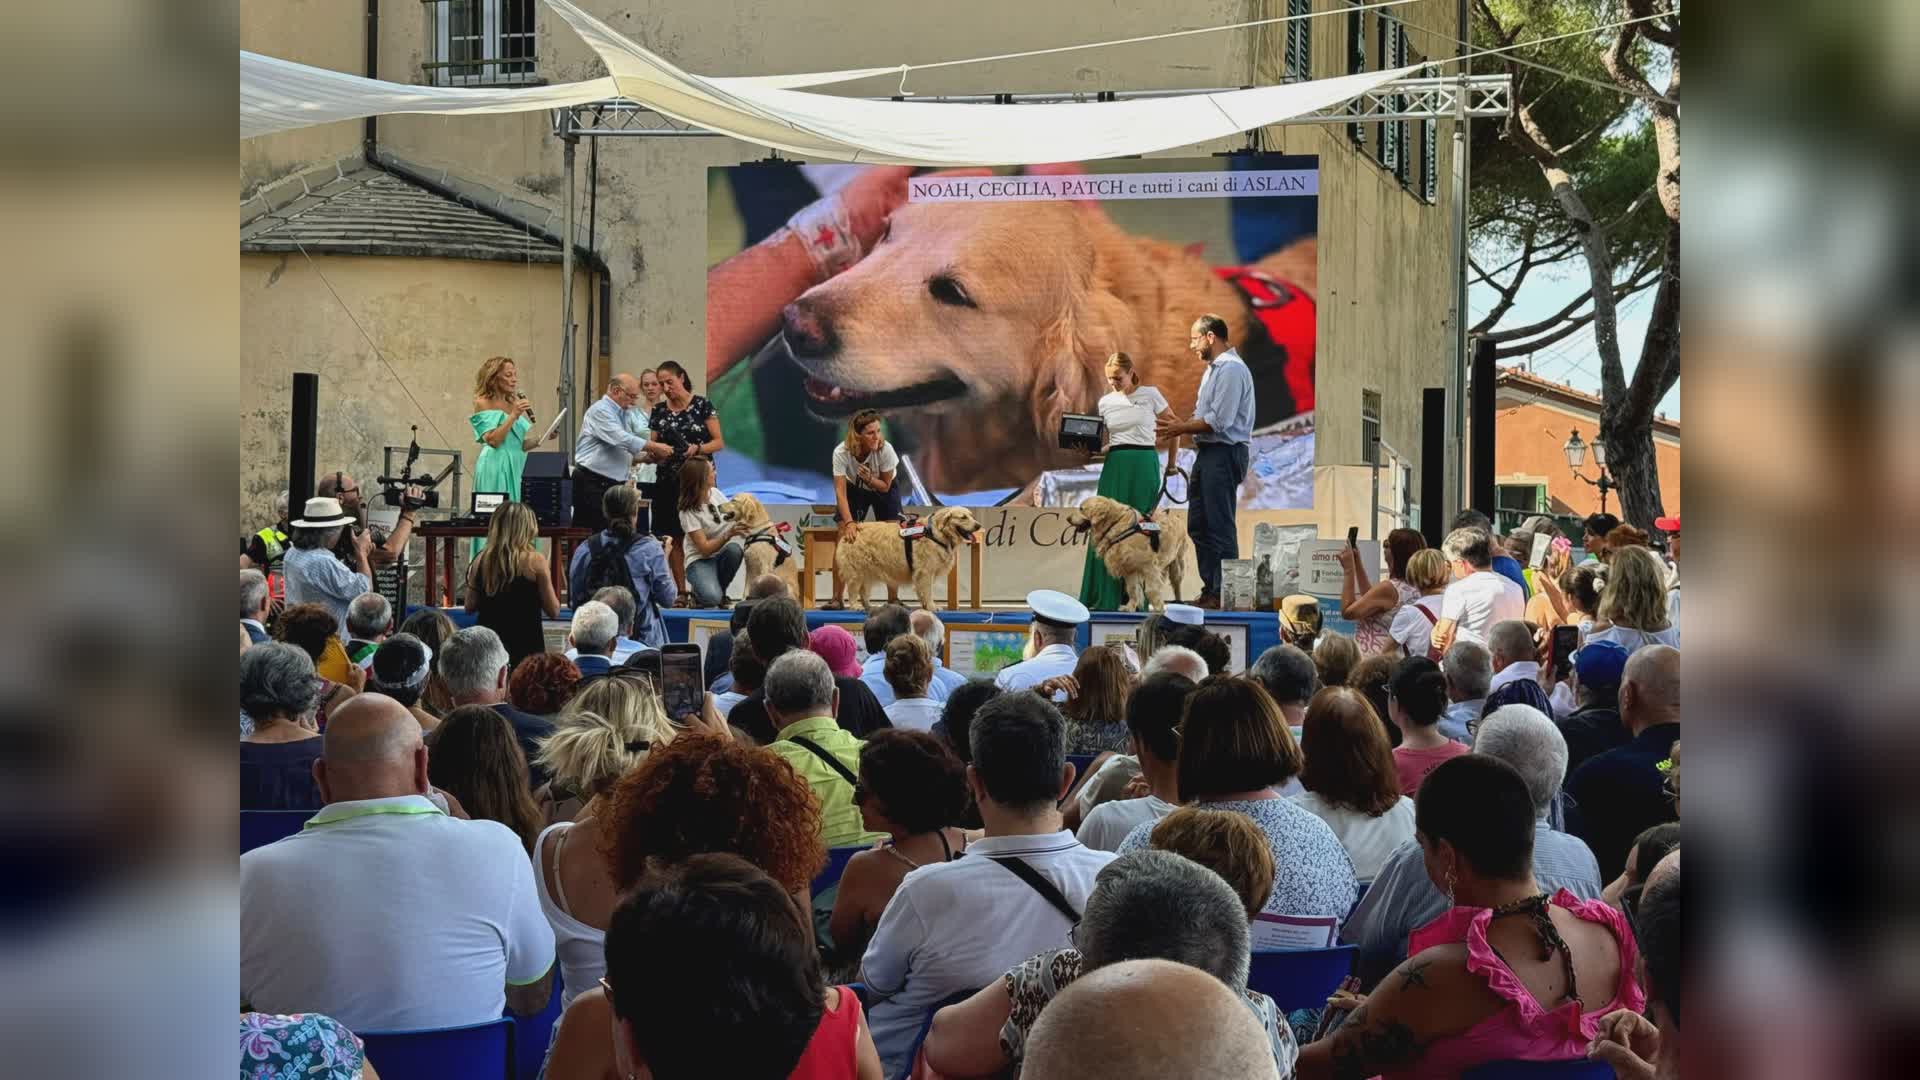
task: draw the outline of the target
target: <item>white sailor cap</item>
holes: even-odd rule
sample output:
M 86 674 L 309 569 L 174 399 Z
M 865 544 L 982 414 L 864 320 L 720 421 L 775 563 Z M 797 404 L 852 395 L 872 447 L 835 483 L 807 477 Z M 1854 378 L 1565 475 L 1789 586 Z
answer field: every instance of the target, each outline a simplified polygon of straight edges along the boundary
M 1030 592 L 1025 599 L 1027 604 L 1038 620 L 1062 626 L 1078 626 L 1088 621 L 1090 617 L 1089 609 L 1073 597 L 1055 590 L 1042 589 Z
M 1185 604 L 1169 603 L 1164 606 L 1163 615 L 1165 620 L 1177 624 L 1198 626 L 1204 624 L 1204 611 L 1199 607 Z

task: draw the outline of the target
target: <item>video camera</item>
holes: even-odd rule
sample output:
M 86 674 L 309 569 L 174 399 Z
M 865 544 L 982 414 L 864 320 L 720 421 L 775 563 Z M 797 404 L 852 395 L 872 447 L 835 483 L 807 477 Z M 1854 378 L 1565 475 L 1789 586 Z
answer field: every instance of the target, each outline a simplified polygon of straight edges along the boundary
M 381 476 L 376 479 L 382 488 L 382 495 L 387 505 L 399 507 L 404 511 L 439 507 L 440 499 L 436 486 L 452 472 L 455 464 L 451 462 L 439 475 L 412 476 L 412 470 L 421 452 L 417 439 L 417 426 L 412 426 L 407 457 L 398 477 Z M 410 494 L 411 489 L 419 489 L 419 495 Z

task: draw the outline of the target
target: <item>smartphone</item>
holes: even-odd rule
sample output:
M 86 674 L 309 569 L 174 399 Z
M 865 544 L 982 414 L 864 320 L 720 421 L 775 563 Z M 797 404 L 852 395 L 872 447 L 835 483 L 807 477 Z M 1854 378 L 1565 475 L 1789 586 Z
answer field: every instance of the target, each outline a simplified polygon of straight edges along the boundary
M 690 717 L 699 714 L 702 708 L 705 690 L 702 673 L 702 649 L 697 643 L 668 643 L 659 652 L 661 672 L 659 683 L 663 704 L 669 719 L 680 724 Z
M 648 649 L 634 653 L 625 663 L 623 667 L 646 676 L 651 682 L 656 692 L 660 691 L 662 671 L 661 655 L 657 650 Z
M 1358 526 L 1350 526 L 1347 533 L 1347 546 L 1351 549 L 1357 549 L 1358 530 Z
M 1571 658 L 1578 645 L 1579 630 L 1577 626 L 1564 625 L 1553 627 L 1550 645 L 1550 665 L 1553 677 L 1557 680 L 1566 678 L 1570 672 Z

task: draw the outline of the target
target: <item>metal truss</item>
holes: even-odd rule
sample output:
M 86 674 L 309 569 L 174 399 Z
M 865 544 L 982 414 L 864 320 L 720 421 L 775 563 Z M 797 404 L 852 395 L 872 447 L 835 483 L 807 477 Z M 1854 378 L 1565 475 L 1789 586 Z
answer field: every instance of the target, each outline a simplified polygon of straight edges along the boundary
M 1342 103 L 1275 122 L 1279 125 L 1325 124 L 1505 116 L 1511 112 L 1511 77 L 1502 75 L 1413 78 L 1388 82 Z M 630 136 L 645 137 L 717 137 L 723 134 L 675 119 L 624 97 L 551 110 L 554 134 L 561 138 Z M 925 95 L 872 99 L 919 103 L 1034 104 L 1113 101 L 1190 96 L 1230 92 L 1238 87 L 1161 91 L 1118 91 L 968 95 Z

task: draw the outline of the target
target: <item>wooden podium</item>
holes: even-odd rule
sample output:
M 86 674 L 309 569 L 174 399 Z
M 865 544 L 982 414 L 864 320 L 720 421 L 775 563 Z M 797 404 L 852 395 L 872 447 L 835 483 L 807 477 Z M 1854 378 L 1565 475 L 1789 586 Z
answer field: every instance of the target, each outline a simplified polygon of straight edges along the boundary
M 427 605 L 443 607 L 455 606 L 456 541 L 486 537 L 486 525 L 456 525 L 436 524 L 417 527 L 415 534 L 423 539 L 426 545 L 424 595 Z M 550 561 L 551 578 L 556 594 L 561 598 L 563 607 L 567 607 L 567 570 L 575 546 L 592 536 L 592 530 L 578 527 L 542 525 L 537 532 L 538 537 L 552 541 L 553 552 Z

